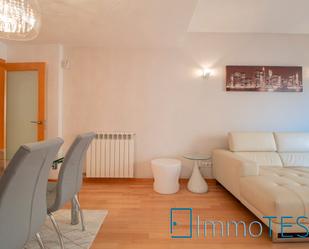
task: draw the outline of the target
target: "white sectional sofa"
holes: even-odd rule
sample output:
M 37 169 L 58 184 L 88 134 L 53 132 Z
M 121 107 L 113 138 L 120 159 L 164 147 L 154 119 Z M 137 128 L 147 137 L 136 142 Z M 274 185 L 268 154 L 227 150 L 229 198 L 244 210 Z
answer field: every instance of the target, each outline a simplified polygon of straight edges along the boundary
M 252 212 L 269 227 L 269 219 L 261 218 L 265 216 L 276 216 L 272 227 L 273 235 L 273 241 L 284 241 L 281 237 L 281 217 L 286 216 L 294 216 L 290 219 L 284 219 L 284 222 L 292 223 L 292 227 L 284 227 L 285 235 L 294 237 L 288 239 L 284 238 L 285 241 L 298 241 L 307 240 L 297 235 L 306 235 L 306 230 L 297 224 L 296 218 L 300 216 L 306 216 L 308 219 L 303 218 L 298 220 L 309 228 L 309 133 L 285 133 L 259 132 L 253 133 L 233 132 L 228 134 L 229 146 L 229 150 L 215 150 L 213 153 L 213 165 L 214 175 L 217 180 Z

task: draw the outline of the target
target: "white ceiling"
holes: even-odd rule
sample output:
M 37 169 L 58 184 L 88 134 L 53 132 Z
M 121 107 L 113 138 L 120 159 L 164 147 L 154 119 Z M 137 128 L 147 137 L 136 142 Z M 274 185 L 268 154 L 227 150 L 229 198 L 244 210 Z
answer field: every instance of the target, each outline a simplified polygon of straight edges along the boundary
M 187 32 L 261 33 L 309 34 L 309 0 L 178 0 L 38 0 L 42 11 L 42 27 L 40 35 L 32 43 L 56 43 L 93 46 L 134 47 L 167 47 L 180 45 L 186 36 Z
M 309 13 L 308 15 L 309 4 L 309 0 L 200 0 L 197 5 L 189 27 L 188 31 L 193 32 L 245 33 L 270 33 L 293 34 L 309 34 Z
M 36 42 L 45 43 L 57 43 L 87 45 L 118 46 L 140 47 L 159 46 L 173 46 L 186 32 L 196 5 L 197 0 L 39 0 L 43 16 L 41 32 Z

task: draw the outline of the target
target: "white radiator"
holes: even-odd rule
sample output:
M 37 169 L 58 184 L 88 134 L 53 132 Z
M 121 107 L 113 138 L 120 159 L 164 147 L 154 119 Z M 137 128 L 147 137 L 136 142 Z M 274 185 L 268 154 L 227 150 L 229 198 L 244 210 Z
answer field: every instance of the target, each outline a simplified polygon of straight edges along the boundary
M 134 141 L 135 137 L 134 133 L 122 132 L 98 132 L 95 138 L 92 142 L 87 152 L 86 169 L 86 177 L 111 178 L 132 178 L 134 173 Z

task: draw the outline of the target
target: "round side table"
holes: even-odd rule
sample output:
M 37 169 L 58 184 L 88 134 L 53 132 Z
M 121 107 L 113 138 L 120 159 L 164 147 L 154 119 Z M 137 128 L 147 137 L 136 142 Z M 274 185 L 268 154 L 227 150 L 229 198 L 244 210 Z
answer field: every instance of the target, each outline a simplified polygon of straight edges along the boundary
M 194 154 L 188 154 L 183 156 L 185 158 L 194 161 L 194 165 L 191 177 L 190 178 L 187 186 L 190 191 L 194 193 L 205 193 L 208 191 L 208 187 L 207 183 L 201 174 L 199 167 L 199 162 L 202 161 L 208 161 L 212 158 L 208 155 Z

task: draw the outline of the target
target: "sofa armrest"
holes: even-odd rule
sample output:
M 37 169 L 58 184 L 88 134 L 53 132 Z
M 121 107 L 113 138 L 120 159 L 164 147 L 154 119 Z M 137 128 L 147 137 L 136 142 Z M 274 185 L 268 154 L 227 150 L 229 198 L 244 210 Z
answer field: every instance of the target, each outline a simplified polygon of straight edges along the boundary
M 213 172 L 216 179 L 233 194 L 237 197 L 239 196 L 239 185 L 240 177 L 251 176 L 255 176 L 259 174 L 259 169 L 258 165 L 254 162 L 246 159 L 234 153 L 227 150 L 213 150 Z
M 259 168 L 257 164 L 253 161 L 251 161 L 240 156 L 234 153 L 227 150 L 214 150 L 213 155 L 214 169 L 222 170 L 229 170 L 230 167 L 233 171 L 235 170 L 239 172 L 239 176 L 249 176 L 258 175 L 259 173 Z

